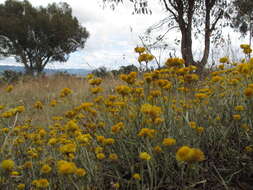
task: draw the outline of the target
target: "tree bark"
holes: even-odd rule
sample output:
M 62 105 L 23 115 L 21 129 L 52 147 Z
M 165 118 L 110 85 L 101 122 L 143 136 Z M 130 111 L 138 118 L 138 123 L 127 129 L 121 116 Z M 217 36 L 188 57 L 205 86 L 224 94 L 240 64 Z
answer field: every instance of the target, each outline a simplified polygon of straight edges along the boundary
M 192 33 L 191 34 L 191 29 L 184 29 L 182 30 L 181 31 L 182 38 L 181 43 L 181 50 L 182 56 L 185 61 L 185 65 L 188 66 L 194 63 L 193 55 L 192 50 L 192 41 L 191 37 Z
M 205 28 L 204 45 L 204 51 L 203 56 L 200 62 L 200 65 L 199 66 L 201 70 L 202 70 L 207 63 L 208 61 L 210 49 L 210 45 L 211 29 L 210 16 L 211 8 L 207 0 L 206 3 L 206 9 L 205 24 Z

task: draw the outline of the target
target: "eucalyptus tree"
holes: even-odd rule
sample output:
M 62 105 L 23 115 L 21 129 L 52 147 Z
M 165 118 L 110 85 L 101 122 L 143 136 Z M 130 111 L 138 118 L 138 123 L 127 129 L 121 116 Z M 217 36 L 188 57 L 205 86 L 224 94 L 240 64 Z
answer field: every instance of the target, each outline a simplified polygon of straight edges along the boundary
M 196 65 L 200 68 L 203 68 L 207 63 L 209 55 L 210 49 L 211 38 L 219 36 L 221 26 L 229 24 L 225 22 L 220 22 L 224 19 L 230 18 L 227 11 L 230 6 L 231 2 L 228 0 L 157 0 L 157 2 L 169 15 L 169 23 L 170 27 L 174 26 L 178 26 L 181 34 L 181 53 L 187 65 Z M 149 6 L 151 0 L 102 0 L 105 5 L 110 5 L 114 9 L 119 3 L 123 3 L 126 1 L 133 3 L 134 7 L 134 12 L 138 14 L 152 14 L 152 7 Z M 198 34 L 203 35 L 204 41 L 203 46 L 203 57 L 199 60 L 195 60 L 193 54 L 193 31 L 196 31 Z
M 74 52 L 80 48 L 83 48 L 87 39 L 89 34 L 85 27 L 81 26 L 77 18 L 73 16 L 71 7 L 67 3 L 63 3 L 55 4 L 57 3 L 50 4 L 46 7 L 35 7 L 26 0 L 22 1 L 8 0 L 1 4 L 0 5 L 0 54 L 5 57 L 10 56 L 15 56 L 16 61 L 24 65 L 25 69 L 28 74 L 41 73 L 47 64 L 55 61 L 64 62 L 68 60 L 70 53 Z

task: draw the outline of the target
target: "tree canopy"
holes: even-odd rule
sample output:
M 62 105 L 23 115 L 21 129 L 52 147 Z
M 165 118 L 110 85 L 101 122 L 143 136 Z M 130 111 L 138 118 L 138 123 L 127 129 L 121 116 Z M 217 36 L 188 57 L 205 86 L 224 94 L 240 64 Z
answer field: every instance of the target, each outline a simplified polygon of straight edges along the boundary
M 253 35 L 253 1 L 251 0 L 236 0 L 232 3 L 234 3 L 235 11 L 235 16 L 233 17 L 233 21 L 232 26 L 240 31 L 243 36 L 246 36 L 247 33 L 249 33 L 249 44 L 251 44 L 251 40 Z
M 55 61 L 64 62 L 68 60 L 70 53 L 74 52 L 80 48 L 83 48 L 89 35 L 89 34 L 85 27 L 82 27 L 76 17 L 73 16 L 71 7 L 66 3 L 60 3 L 58 4 L 54 3 L 50 4 L 46 7 L 33 7 L 27 0 L 21 1 L 11 0 L 7 0 L 4 4 L 0 4 L 0 54 L 3 56 L 14 56 L 17 62 L 22 63 L 25 67 L 27 73 L 34 74 L 34 72 L 41 73 L 47 64 Z

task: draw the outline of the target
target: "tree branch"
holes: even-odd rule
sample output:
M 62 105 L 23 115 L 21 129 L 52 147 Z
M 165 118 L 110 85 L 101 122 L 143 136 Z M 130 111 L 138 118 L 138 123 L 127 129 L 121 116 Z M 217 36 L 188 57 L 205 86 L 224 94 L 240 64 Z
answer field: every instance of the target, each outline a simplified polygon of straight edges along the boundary
M 223 11 L 221 10 L 218 16 L 212 25 L 210 29 L 210 33 L 211 32 L 216 29 L 215 28 L 215 27 L 218 22 L 222 17 L 223 15 Z
M 166 10 L 170 12 L 173 16 L 176 21 L 178 22 L 178 15 L 169 7 L 167 2 L 165 1 L 167 0 L 163 0 Z M 172 5 L 174 4 L 170 1 L 172 0 L 169 0 L 170 5 L 176 10 L 177 10 L 175 6 L 176 5 Z

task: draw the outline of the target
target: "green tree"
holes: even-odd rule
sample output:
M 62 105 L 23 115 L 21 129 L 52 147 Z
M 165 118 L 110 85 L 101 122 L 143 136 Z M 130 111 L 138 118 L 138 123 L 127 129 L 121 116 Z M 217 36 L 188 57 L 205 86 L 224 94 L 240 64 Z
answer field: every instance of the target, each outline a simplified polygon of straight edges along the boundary
M 72 16 L 72 8 L 66 3 L 55 4 L 57 3 L 50 4 L 46 7 L 33 7 L 27 0 L 21 1 L 11 0 L 7 0 L 4 4 L 0 4 L 0 54 L 5 57 L 10 56 L 15 56 L 16 61 L 23 64 L 27 73 L 32 75 L 35 73 L 40 74 L 48 63 L 56 61 L 63 62 L 68 60 L 70 53 L 74 52 L 80 48 L 83 48 L 89 35 L 85 27 L 81 26 L 76 17 Z
M 249 35 L 249 44 L 251 45 L 253 33 L 253 1 L 251 0 L 236 0 L 233 2 L 235 9 L 235 16 L 233 17 L 233 21 L 232 26 L 240 31 L 243 36 Z
M 222 24 L 221 20 L 224 18 L 228 18 L 226 12 L 229 6 L 230 1 L 226 0 L 156 0 L 169 14 L 170 19 L 168 20 L 170 27 L 177 25 L 181 33 L 181 52 L 182 56 L 186 62 L 186 65 L 190 65 L 192 64 L 196 65 L 200 68 L 203 68 L 207 63 L 209 55 L 210 49 L 211 37 L 215 36 L 215 33 L 219 35 L 217 28 Z M 193 31 L 196 31 L 204 36 L 204 44 L 203 55 L 201 59 L 197 61 L 194 58 L 192 48 L 193 35 Z M 127 0 L 130 2 L 134 3 L 134 12 L 142 14 L 149 14 L 151 7 L 148 6 L 148 0 Z M 125 0 L 102 0 L 106 4 L 110 4 L 110 6 L 114 8 L 117 4 Z

